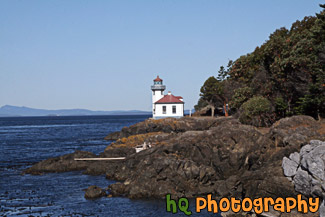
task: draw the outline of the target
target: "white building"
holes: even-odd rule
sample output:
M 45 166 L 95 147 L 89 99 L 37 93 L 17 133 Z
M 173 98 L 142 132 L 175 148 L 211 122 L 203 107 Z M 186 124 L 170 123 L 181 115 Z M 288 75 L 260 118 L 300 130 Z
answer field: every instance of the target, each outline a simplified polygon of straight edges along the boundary
M 163 85 L 163 80 L 159 78 L 159 76 L 157 76 L 157 77 L 154 81 L 154 85 L 151 86 L 152 94 L 152 110 L 153 118 L 156 119 L 164 118 L 169 117 L 179 118 L 184 116 L 184 102 L 182 97 L 180 96 L 176 96 L 172 95 L 170 91 L 169 91 L 167 95 L 164 95 L 164 91 L 166 87 L 167 86 Z

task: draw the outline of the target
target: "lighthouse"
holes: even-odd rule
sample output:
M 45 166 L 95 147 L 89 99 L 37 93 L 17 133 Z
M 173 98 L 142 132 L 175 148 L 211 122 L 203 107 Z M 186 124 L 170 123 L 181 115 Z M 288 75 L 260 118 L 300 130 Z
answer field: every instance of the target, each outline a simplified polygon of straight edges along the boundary
M 170 91 L 169 91 L 167 95 L 164 95 L 164 91 L 166 87 L 167 86 L 163 85 L 163 80 L 158 76 L 154 80 L 153 79 L 154 83 L 151 87 L 152 93 L 152 114 L 154 119 L 158 119 L 162 118 L 171 117 L 179 118 L 184 116 L 184 102 L 182 97 L 180 96 L 176 96 L 172 95 Z
M 151 86 L 152 94 L 152 113 L 154 118 L 156 112 L 155 110 L 155 106 L 154 103 L 164 97 L 164 91 L 166 88 L 165 84 L 164 86 L 163 84 L 163 80 L 157 76 L 158 77 L 153 80 L 154 81 L 154 85 Z

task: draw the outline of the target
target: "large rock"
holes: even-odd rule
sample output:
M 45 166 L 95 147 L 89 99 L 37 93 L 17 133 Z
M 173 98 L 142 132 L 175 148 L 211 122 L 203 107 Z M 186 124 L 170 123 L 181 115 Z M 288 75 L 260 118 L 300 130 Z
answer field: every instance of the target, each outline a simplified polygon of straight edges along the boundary
M 308 197 L 311 196 L 324 198 L 325 192 L 325 168 L 324 164 L 325 158 L 325 142 L 317 140 L 313 140 L 308 144 L 307 144 L 300 149 L 300 154 L 296 153 L 289 155 L 292 159 L 299 163 L 293 165 L 292 161 L 285 157 L 284 158 L 282 164 L 284 175 L 288 177 L 293 177 L 293 181 L 295 186 L 296 191 L 301 193 Z M 296 166 L 298 169 L 296 173 L 291 172 L 290 167 L 291 169 Z
M 311 190 L 312 185 L 311 184 L 312 179 L 308 172 L 299 168 L 293 180 L 294 180 L 295 187 L 296 191 L 297 191 L 305 195 L 306 196 L 310 196 Z
M 284 157 L 282 165 L 284 171 L 284 175 L 290 177 L 294 176 L 295 174 L 296 176 L 298 165 L 299 167 L 298 163 L 286 157 Z
M 316 121 L 313 117 L 309 116 L 301 115 L 299 116 L 294 116 L 281 119 L 275 123 L 274 122 L 273 128 L 284 129 L 295 129 L 302 126 L 313 126 L 317 125 L 316 122 Z
M 218 118 L 202 117 L 194 117 L 190 118 L 188 117 L 184 117 L 179 119 L 172 118 L 158 119 L 159 120 L 152 119 L 148 119 L 143 122 L 138 123 L 133 125 L 129 127 L 124 127 L 119 133 L 115 132 L 110 134 L 104 138 L 109 139 L 119 139 L 128 137 L 132 135 L 136 135 L 149 133 L 156 132 L 169 133 L 173 132 L 176 133 L 190 131 L 197 131 L 208 130 L 209 128 L 214 126 L 225 121 L 236 122 L 239 121 L 231 117 L 227 118 L 222 117 Z
M 325 180 L 324 169 L 324 160 L 319 157 L 313 157 L 308 155 L 303 158 L 304 162 L 306 162 L 306 168 L 311 174 L 315 179 Z
M 90 152 L 82 151 L 75 151 L 75 152 L 71 154 L 67 154 L 59 157 L 50 158 L 42 161 L 25 170 L 24 173 L 32 174 L 35 175 L 39 175 L 43 173 L 47 173 L 64 172 L 73 171 L 84 170 L 92 163 L 88 161 L 76 161 L 73 159 L 78 158 L 91 158 L 96 157 L 96 155 Z
M 322 165 L 318 158 L 323 159 L 321 143 L 313 141 L 307 146 L 301 147 L 311 139 L 322 139 L 324 134 L 320 123 L 307 116 L 300 117 L 295 116 L 276 123 L 268 133 L 262 134 L 256 127 L 240 124 L 235 118 L 184 118 L 180 119 L 150 120 L 123 129 L 118 140 L 98 156 L 103 157 L 111 157 L 126 156 L 125 160 L 118 161 L 82 162 L 75 163 L 73 159 L 76 153 L 41 162 L 27 170 L 32 173 L 69 171 L 74 169 L 83 170 L 87 174 L 105 174 L 108 179 L 122 181 L 109 186 L 112 196 L 126 196 L 132 198 L 148 198 L 153 197 L 164 198 L 167 193 L 171 193 L 173 197 L 195 197 L 199 195 L 213 194 L 219 197 L 235 197 L 239 198 L 248 197 L 292 197 L 299 193 L 295 189 L 294 183 L 288 180 L 296 179 L 299 192 L 305 186 L 310 186 L 309 190 L 303 193 L 314 196 L 322 194 L 325 187 L 325 182 L 318 181 L 322 176 L 317 164 Z M 132 142 L 139 143 L 148 141 L 153 144 L 152 148 L 135 153 Z M 99 157 L 91 153 L 82 152 L 83 157 Z M 313 153 L 313 161 L 305 159 Z M 282 165 L 287 168 L 285 173 L 288 177 L 284 175 Z M 304 169 L 303 164 L 310 169 L 307 173 Z M 302 135 L 296 139 L 290 135 Z M 283 163 L 284 156 L 287 162 Z
M 83 196 L 87 199 L 93 199 L 105 196 L 106 194 L 106 192 L 101 188 L 97 186 L 93 185 L 93 186 L 88 187 L 85 193 L 85 196 Z
M 118 191 L 132 198 L 151 197 L 164 197 L 168 192 L 177 197 L 185 196 L 190 197 L 212 193 L 222 196 L 227 195 L 242 195 L 242 191 L 252 192 L 250 183 L 257 178 L 263 177 L 269 170 L 262 169 L 259 159 L 261 155 L 266 155 L 268 150 L 274 148 L 272 141 L 267 138 L 252 126 L 243 125 L 235 122 L 226 122 L 219 124 L 209 130 L 201 131 L 188 131 L 166 141 L 167 145 L 158 146 L 131 156 L 126 159 L 126 165 L 114 171 L 114 174 L 107 173 L 107 177 L 115 177 L 119 174 L 127 174 L 127 178 L 123 185 L 119 184 L 113 184 L 112 191 L 116 195 Z M 254 170 L 265 171 L 263 175 L 253 172 L 242 180 L 240 174 L 254 168 Z M 221 189 L 221 183 L 223 179 L 226 184 L 225 189 Z M 283 177 L 285 182 L 290 185 L 289 181 Z M 265 186 L 272 183 L 264 183 Z M 255 189 L 257 185 L 252 185 Z M 244 186 L 249 189 L 243 189 Z M 279 163 L 281 167 L 280 158 Z
M 84 171 L 84 174 L 93 175 L 99 175 L 106 174 L 107 171 L 114 171 L 118 164 L 123 164 L 124 160 L 102 161 L 76 161 L 75 158 L 95 158 L 99 157 L 104 158 L 119 157 L 123 157 L 131 155 L 135 152 L 134 148 L 124 147 L 117 148 L 105 151 L 98 156 L 90 152 L 82 151 L 75 151 L 75 153 L 65 155 L 57 157 L 47 159 L 40 162 L 25 170 L 24 173 L 36 175 L 40 175 L 44 173 L 69 172 L 67 171 Z
M 300 164 L 300 157 L 299 153 L 301 145 L 308 142 L 310 138 L 321 138 L 319 123 L 309 116 L 294 116 L 276 124 L 271 128 L 270 132 L 263 135 L 254 127 L 241 124 L 233 119 L 217 119 L 208 129 L 202 130 L 195 129 L 184 131 L 172 131 L 172 136 L 166 136 L 162 144 L 136 154 L 128 156 L 125 163 L 106 173 L 107 178 L 112 178 L 124 181 L 110 186 L 114 195 L 125 195 L 132 198 L 153 197 L 162 198 L 166 193 L 170 193 L 175 197 L 193 197 L 210 193 L 214 194 L 220 197 L 226 196 L 247 197 L 281 197 L 295 196 L 297 192 L 293 183 L 283 175 L 282 164 L 286 166 L 286 175 L 294 177 Z M 307 175 L 302 172 L 296 179 L 302 186 L 310 183 Z M 299 134 L 303 142 L 294 138 L 286 139 L 290 137 L 290 132 Z M 274 140 L 274 136 L 279 136 L 282 146 Z M 315 194 L 320 188 L 314 188 L 310 193 Z M 284 156 L 289 163 L 282 163 Z
M 313 139 L 325 139 L 325 133 L 320 132 L 321 124 L 311 117 L 301 115 L 303 116 L 294 116 L 282 119 L 273 124 L 267 136 L 272 139 L 277 147 L 294 146 L 299 148 L 307 143 Z

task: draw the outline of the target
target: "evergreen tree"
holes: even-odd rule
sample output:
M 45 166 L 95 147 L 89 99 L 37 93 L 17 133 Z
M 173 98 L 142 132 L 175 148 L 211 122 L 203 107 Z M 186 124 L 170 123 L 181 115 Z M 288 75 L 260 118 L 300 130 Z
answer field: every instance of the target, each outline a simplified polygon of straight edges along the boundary
M 210 105 L 214 108 L 218 103 L 223 104 L 230 98 L 229 104 L 236 110 L 242 105 L 254 97 L 261 96 L 268 100 L 271 104 L 271 110 L 276 116 L 274 120 L 287 116 L 298 114 L 305 114 L 318 118 L 325 117 L 325 4 L 321 5 L 322 11 L 313 16 L 305 17 L 303 20 L 294 22 L 290 29 L 281 28 L 272 33 L 267 41 L 251 53 L 241 56 L 237 60 L 229 62 L 227 69 L 221 65 L 217 78 L 211 77 L 205 82 L 201 89 L 201 99 Z
M 222 82 L 218 81 L 214 76 L 210 76 L 205 82 L 201 88 L 201 92 L 200 95 L 203 100 L 210 106 L 211 110 L 211 115 L 213 118 L 214 114 L 214 113 L 217 103 L 221 101 L 224 101 L 223 94 L 223 87 Z

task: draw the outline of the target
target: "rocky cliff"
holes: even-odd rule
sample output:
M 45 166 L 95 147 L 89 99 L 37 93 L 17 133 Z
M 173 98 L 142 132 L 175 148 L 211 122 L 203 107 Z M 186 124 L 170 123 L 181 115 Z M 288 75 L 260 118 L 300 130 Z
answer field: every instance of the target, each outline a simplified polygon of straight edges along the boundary
M 94 156 L 90 153 L 78 153 L 47 160 L 39 163 L 24 171 L 28 173 L 37 174 L 44 172 L 59 172 L 73 170 L 83 170 L 87 174 L 106 174 L 106 178 L 121 181 L 109 186 L 110 193 L 114 196 L 126 196 L 132 198 L 163 198 L 167 193 L 171 193 L 173 197 L 193 197 L 211 193 L 217 197 L 228 197 L 233 196 L 238 198 L 249 197 L 253 198 L 260 197 L 283 197 L 294 196 L 298 194 L 293 183 L 284 174 L 282 167 L 283 157 L 290 159 L 290 154 L 300 151 L 304 145 L 315 139 L 325 141 L 325 121 L 316 121 L 312 118 L 307 116 L 296 116 L 282 119 L 269 128 L 258 128 L 240 123 L 235 118 L 190 118 L 154 120 L 148 120 L 123 129 L 119 132 L 107 136 L 107 139 L 116 139 L 99 157 L 110 157 L 125 156 L 126 160 L 111 162 L 84 162 L 78 166 L 71 160 L 73 155 Z M 136 153 L 133 147 L 144 142 L 150 143 L 152 148 Z
M 172 192 L 175 197 L 185 196 L 190 197 L 212 193 L 221 197 L 229 196 L 244 197 L 257 197 L 261 196 L 268 197 L 291 196 L 297 194 L 291 182 L 283 175 L 282 160 L 284 156 L 289 156 L 292 152 L 300 150 L 301 146 L 307 143 L 312 139 L 324 139 L 324 125 L 307 116 L 297 116 L 283 119 L 276 123 L 269 129 L 261 130 L 251 126 L 241 124 L 235 119 L 230 118 L 210 119 L 208 128 L 177 128 L 182 130 L 171 129 L 169 134 L 167 129 L 163 131 L 164 135 L 152 135 L 143 140 L 155 144 L 153 148 L 128 157 L 124 164 L 112 171 L 108 170 L 106 174 L 107 178 L 112 179 L 125 178 L 124 182 L 118 183 L 110 186 L 111 192 L 115 195 L 125 195 L 132 198 L 151 197 L 164 197 L 168 192 Z M 149 133 L 156 129 L 155 120 L 151 122 L 145 130 Z M 193 119 L 199 122 L 207 121 L 207 119 Z M 135 132 L 133 125 L 128 132 Z M 186 123 L 186 118 L 178 121 Z M 124 145 L 118 139 L 117 144 Z

